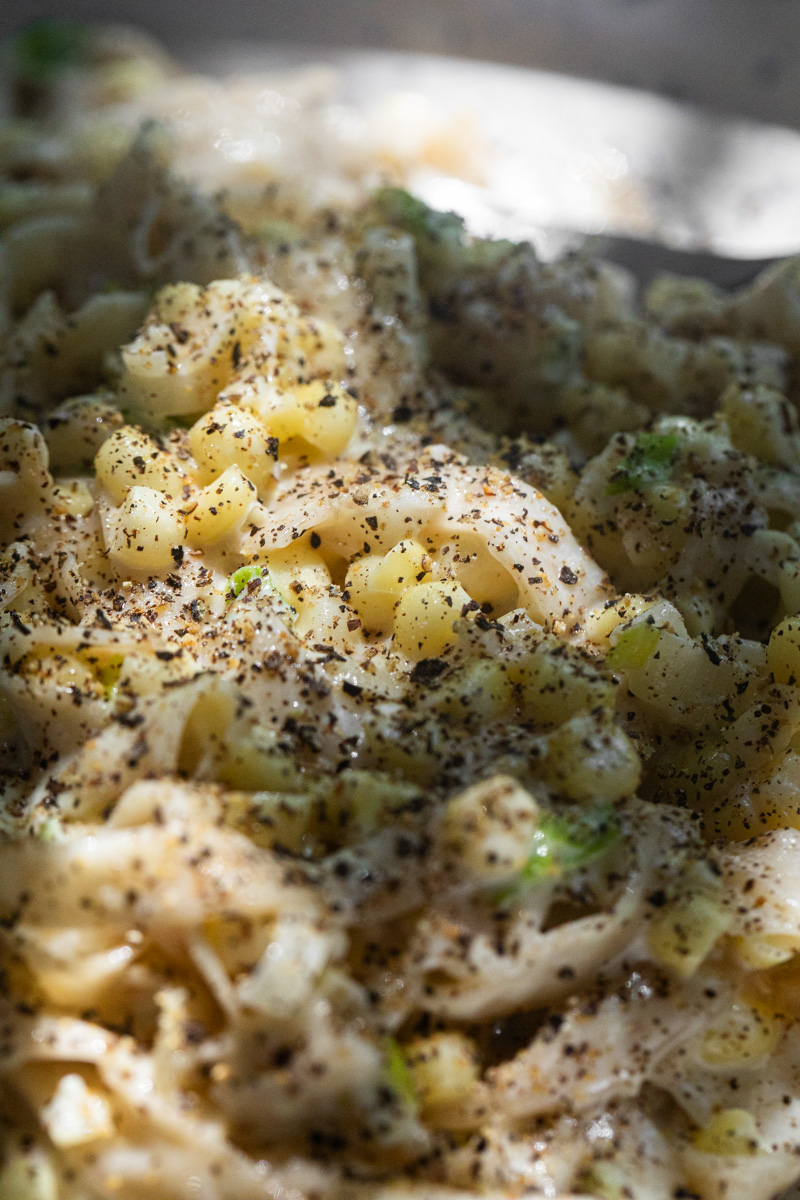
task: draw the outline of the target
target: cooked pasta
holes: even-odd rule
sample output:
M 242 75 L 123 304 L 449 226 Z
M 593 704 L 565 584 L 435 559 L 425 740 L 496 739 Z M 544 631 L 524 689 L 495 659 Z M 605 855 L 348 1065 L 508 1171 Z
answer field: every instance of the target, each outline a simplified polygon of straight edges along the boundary
M 353 139 L 319 74 L 223 85 L 186 76 L 143 38 L 58 24 L 31 28 L 16 45 L 16 116 L 0 133 L 0 411 L 0 741 L 0 1197 L 12 1200 L 491 1200 L 534 1194 L 557 1200 L 769 1200 L 800 1177 L 800 442 L 795 404 L 800 343 L 800 269 L 791 260 L 731 296 L 697 280 L 657 279 L 641 297 L 625 274 L 580 254 L 544 265 L 528 245 L 471 238 L 455 215 L 431 212 L 401 186 L 413 159 L 469 169 L 458 131 L 418 130 L 404 150 L 367 117 Z M 236 140 L 234 114 L 248 103 L 248 146 Z

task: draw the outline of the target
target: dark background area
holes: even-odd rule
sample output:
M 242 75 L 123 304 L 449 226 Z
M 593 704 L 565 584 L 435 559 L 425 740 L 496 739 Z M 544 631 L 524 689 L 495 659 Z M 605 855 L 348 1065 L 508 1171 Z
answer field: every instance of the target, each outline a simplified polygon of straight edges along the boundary
M 50 16 L 135 23 L 162 38 L 174 52 L 188 54 L 194 41 L 242 38 L 327 46 L 361 46 L 399 49 L 491 59 L 642 87 L 715 109 L 800 126 L 800 0 L 320 0 L 67 0 L 0 0 L 0 36 L 6 36 L 28 21 Z

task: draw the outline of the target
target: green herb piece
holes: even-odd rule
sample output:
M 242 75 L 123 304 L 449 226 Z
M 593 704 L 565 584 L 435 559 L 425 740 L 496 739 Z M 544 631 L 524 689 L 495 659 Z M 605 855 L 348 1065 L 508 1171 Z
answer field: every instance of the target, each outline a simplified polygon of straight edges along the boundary
M 678 455 L 678 438 L 674 435 L 664 435 L 648 433 L 643 433 L 638 435 L 631 451 L 622 461 L 612 475 L 606 487 L 606 494 L 614 495 L 633 490 L 640 491 L 666 480 L 670 475 Z
M 295 223 L 282 219 L 275 219 L 261 224 L 256 231 L 256 235 L 259 240 L 270 245 L 279 246 L 290 246 L 303 240 L 304 233 L 301 227 Z
M 446 213 L 432 209 L 422 201 L 404 189 L 391 187 L 378 189 L 374 199 L 382 216 L 392 224 L 399 225 L 413 236 L 452 241 L 461 242 L 464 232 L 464 221 L 457 214 L 450 212 Z
M 61 823 L 57 817 L 47 817 L 39 827 L 37 834 L 39 841 L 46 843 L 52 843 L 59 840 L 61 832 Z
M 385 1079 L 391 1089 L 398 1097 L 406 1108 L 414 1112 L 418 1109 L 419 1103 L 413 1077 L 402 1049 L 397 1040 L 390 1036 L 385 1039 Z
M 113 655 L 101 666 L 96 669 L 96 673 L 98 680 L 104 688 L 106 699 L 111 701 L 116 693 L 124 657 L 120 655 Z
M 89 33 L 84 26 L 76 22 L 61 20 L 45 20 L 32 24 L 18 34 L 13 45 L 13 65 L 15 74 L 20 78 L 34 83 L 47 84 L 63 71 L 84 61 L 89 47 Z
M 496 893 L 493 899 L 497 905 L 503 906 L 517 899 L 531 887 L 546 880 L 553 880 L 589 864 L 603 855 L 620 840 L 621 832 L 613 807 L 608 804 L 567 817 L 551 817 L 543 819 L 534 837 L 532 853 L 514 881 Z
M 661 631 L 654 625 L 643 622 L 623 631 L 612 648 L 606 656 L 606 664 L 613 669 L 641 669 L 652 655 L 660 639 Z
M 466 272 L 493 270 L 500 261 L 525 248 L 505 240 L 496 240 L 471 237 L 466 231 L 463 219 L 457 213 L 436 211 L 402 188 L 382 188 L 375 193 L 373 204 L 379 220 L 388 225 L 401 228 L 414 238 L 422 286 L 448 287 L 448 281 Z
M 271 588 L 275 590 L 266 567 L 255 564 L 249 564 L 238 569 L 230 576 L 226 593 L 226 597 L 229 602 L 238 597 L 253 579 L 264 579 Z

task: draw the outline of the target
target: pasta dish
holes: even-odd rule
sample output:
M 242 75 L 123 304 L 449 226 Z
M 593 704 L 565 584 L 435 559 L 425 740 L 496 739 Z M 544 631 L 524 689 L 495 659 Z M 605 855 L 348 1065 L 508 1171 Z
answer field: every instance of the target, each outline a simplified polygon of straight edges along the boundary
M 400 138 L 383 115 L 348 112 L 324 71 L 221 84 L 184 74 L 144 37 L 57 24 L 31 27 L 15 45 L 15 115 L 0 129 L 0 594 L 2 777 L 0 825 L 0 1193 L 3 1200 L 491 1200 L 534 1194 L 561 1200 L 770 1200 L 800 1176 L 800 441 L 795 400 L 800 355 L 800 265 L 790 259 L 733 295 L 697 279 L 659 277 L 641 295 L 625 273 L 582 252 L 543 264 L 529 245 L 471 237 L 457 216 L 431 210 L 403 187 L 415 162 L 472 171 L 468 130 L 436 119 Z

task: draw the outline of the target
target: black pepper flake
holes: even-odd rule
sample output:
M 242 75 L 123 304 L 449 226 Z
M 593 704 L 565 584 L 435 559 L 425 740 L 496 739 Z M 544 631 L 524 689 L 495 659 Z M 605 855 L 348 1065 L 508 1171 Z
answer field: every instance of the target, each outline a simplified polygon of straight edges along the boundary
M 417 683 L 428 684 L 432 683 L 443 673 L 446 668 L 446 664 L 440 659 L 434 658 L 425 658 L 416 663 L 411 673 L 410 678 Z
M 320 536 L 316 532 L 312 532 L 310 536 L 310 544 L 313 549 L 318 549 L 321 544 L 321 540 Z
M 562 566 L 559 574 L 559 578 L 561 582 L 567 585 L 575 585 L 578 581 L 578 577 L 567 564 Z
M 16 611 L 12 610 L 10 615 L 15 628 L 24 635 L 29 635 L 31 632 L 31 628 L 24 623 L 19 615 Z
M 361 695 L 363 691 L 362 687 L 345 680 L 343 683 L 342 688 L 345 694 L 353 697 L 357 697 Z

